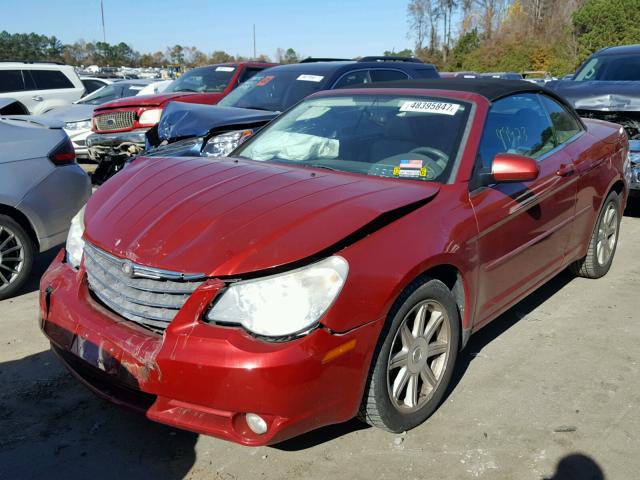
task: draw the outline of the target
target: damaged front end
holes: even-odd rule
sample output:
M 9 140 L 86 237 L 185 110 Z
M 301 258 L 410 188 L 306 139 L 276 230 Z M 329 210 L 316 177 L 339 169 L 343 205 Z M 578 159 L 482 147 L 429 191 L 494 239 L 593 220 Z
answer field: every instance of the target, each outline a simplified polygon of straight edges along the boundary
M 585 118 L 603 120 L 621 125 L 625 130 L 630 140 L 640 140 L 640 109 L 637 111 L 610 111 L 594 110 L 578 109 L 577 112 L 581 117 Z
M 91 159 L 99 164 L 92 176 L 92 182 L 96 185 L 100 185 L 125 167 L 127 163 L 137 156 L 144 150 L 146 129 L 141 131 L 124 132 L 111 134 L 103 133 L 97 134 L 95 133 L 88 136 L 86 141 L 90 160 Z

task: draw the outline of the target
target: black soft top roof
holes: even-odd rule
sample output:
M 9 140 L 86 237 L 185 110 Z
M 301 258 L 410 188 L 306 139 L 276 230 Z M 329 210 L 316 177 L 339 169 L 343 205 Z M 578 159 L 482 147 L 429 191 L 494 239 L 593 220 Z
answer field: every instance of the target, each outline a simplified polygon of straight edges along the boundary
M 446 78 L 443 79 L 409 80 L 388 82 L 377 82 L 355 86 L 351 86 L 345 87 L 350 89 L 357 88 L 366 88 L 427 89 L 448 90 L 475 93 L 487 98 L 490 101 L 494 101 L 503 97 L 517 93 L 536 93 L 543 92 L 559 100 L 564 104 L 567 105 L 565 101 L 550 90 L 540 85 L 530 82 L 518 80 L 508 80 L 489 78 L 465 79 Z

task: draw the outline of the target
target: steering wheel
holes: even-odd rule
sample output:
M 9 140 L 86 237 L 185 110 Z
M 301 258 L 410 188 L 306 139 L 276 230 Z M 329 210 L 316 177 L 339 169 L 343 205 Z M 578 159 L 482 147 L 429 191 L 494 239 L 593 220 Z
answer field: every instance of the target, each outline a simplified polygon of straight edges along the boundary
M 449 157 L 445 153 L 438 149 L 432 147 L 422 146 L 411 150 L 409 153 L 413 153 L 423 155 L 428 157 L 434 161 L 438 166 L 440 170 L 439 174 L 445 169 L 449 161 Z

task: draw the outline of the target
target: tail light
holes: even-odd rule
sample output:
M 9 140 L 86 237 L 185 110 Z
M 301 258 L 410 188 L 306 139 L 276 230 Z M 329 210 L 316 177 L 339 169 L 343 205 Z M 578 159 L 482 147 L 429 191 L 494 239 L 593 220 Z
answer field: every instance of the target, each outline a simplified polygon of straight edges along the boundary
M 57 166 L 67 165 L 75 163 L 76 156 L 74 148 L 72 143 L 68 137 L 66 140 L 56 146 L 54 150 L 49 154 L 49 159 Z

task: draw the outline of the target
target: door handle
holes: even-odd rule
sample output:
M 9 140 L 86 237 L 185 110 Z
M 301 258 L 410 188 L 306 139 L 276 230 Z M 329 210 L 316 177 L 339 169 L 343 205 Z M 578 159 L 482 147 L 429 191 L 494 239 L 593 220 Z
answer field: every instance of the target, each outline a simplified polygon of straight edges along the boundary
M 575 169 L 573 165 L 574 164 L 561 164 L 559 168 L 556 173 L 557 176 L 563 177 L 567 177 L 572 175 L 575 173 Z
M 32 98 L 33 101 L 37 101 L 38 102 L 43 101 L 43 97 L 38 95 L 34 96 Z

